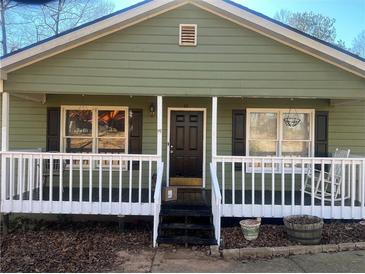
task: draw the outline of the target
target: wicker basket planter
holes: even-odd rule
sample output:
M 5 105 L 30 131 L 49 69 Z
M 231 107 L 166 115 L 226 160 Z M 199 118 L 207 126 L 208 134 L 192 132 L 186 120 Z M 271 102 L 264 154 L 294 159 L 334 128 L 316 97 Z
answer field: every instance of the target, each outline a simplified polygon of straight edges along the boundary
M 323 221 L 321 218 L 313 216 L 307 215 L 293 215 L 284 218 L 284 222 L 289 240 L 295 241 L 305 245 L 317 244 L 320 243 L 322 235 Z

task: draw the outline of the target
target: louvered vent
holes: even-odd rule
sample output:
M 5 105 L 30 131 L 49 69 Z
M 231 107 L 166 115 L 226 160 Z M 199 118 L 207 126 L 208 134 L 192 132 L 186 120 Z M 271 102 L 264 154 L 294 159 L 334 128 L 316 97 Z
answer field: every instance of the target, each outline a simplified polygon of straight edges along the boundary
M 197 25 L 193 24 L 181 24 L 180 27 L 180 34 L 179 45 L 182 46 L 196 46 L 197 44 Z

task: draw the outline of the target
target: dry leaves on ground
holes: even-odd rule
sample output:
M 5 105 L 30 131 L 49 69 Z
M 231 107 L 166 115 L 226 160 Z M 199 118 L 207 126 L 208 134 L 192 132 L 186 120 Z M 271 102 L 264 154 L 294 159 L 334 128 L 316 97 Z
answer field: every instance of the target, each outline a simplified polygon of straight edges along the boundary
M 259 236 L 255 241 L 247 241 L 244 237 L 240 227 L 231 227 L 222 229 L 222 235 L 225 248 L 259 247 L 264 247 L 285 246 L 298 244 L 288 240 L 286 234 L 284 225 L 270 225 L 266 224 L 261 226 Z M 324 224 L 321 244 L 334 244 L 350 242 L 357 242 L 365 239 L 361 239 L 361 226 L 357 223 L 350 223 L 335 222 L 326 224 Z
M 0 272 L 97 272 L 104 271 L 113 264 L 117 252 L 121 250 L 133 250 L 151 247 L 151 238 L 150 231 L 146 228 L 139 227 L 123 232 L 119 232 L 117 223 L 83 223 L 71 224 L 63 226 L 52 224 L 46 224 L 34 230 L 21 231 L 21 229 L 17 229 L 1 239 L 1 249 Z

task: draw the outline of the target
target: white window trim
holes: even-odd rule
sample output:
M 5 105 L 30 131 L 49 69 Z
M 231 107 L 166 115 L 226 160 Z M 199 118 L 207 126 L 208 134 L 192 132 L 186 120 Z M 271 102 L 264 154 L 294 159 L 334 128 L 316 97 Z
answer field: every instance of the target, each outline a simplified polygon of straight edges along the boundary
M 291 140 L 284 140 L 282 135 L 283 119 L 283 113 L 288 113 L 290 109 L 278 108 L 247 108 L 246 111 L 246 156 L 250 156 L 249 144 L 250 138 L 250 114 L 254 112 L 255 113 L 260 112 L 265 113 L 270 112 L 277 113 L 278 117 L 277 122 L 277 137 L 276 142 L 277 150 L 276 148 L 277 154 L 273 157 L 286 157 L 290 158 L 290 156 L 282 156 L 282 142 Z M 295 109 L 297 113 L 306 113 L 310 114 L 310 140 L 294 140 L 297 141 L 306 141 L 310 142 L 308 157 L 314 157 L 315 143 L 314 135 L 315 133 L 315 109 Z M 272 168 L 264 168 L 264 172 L 272 172 Z M 247 172 L 250 172 L 253 168 L 247 165 Z M 281 172 L 281 166 L 275 169 L 277 172 Z M 255 168 L 256 172 L 261 171 L 261 168 Z M 288 172 L 292 170 L 290 169 Z M 260 156 L 257 157 L 260 158 Z
M 92 138 L 93 142 L 92 147 L 92 153 L 98 153 L 97 140 L 99 139 L 98 134 L 98 117 L 97 112 L 100 110 L 120 110 L 125 111 L 125 141 L 126 139 L 125 146 L 125 152 L 120 154 L 128 154 L 129 132 L 129 108 L 125 106 L 96 106 L 74 105 L 61 105 L 61 119 L 60 142 L 60 152 L 66 152 L 66 147 L 64 142 L 65 138 L 67 138 L 65 130 L 66 128 L 66 110 L 92 110 L 93 114 L 92 121 L 92 135 L 89 137 L 76 137 L 79 138 Z M 116 138 L 120 137 L 113 137 Z

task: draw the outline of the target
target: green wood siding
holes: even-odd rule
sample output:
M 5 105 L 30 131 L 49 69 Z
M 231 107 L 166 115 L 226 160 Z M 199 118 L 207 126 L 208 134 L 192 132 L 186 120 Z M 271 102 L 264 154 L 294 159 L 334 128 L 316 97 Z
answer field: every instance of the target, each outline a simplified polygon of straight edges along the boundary
M 11 92 L 37 92 L 71 94 L 113 94 L 197 96 L 224 95 L 286 97 L 355 98 L 365 98 L 365 80 L 322 61 L 216 16 L 191 5 L 187 5 L 118 32 L 8 74 L 5 89 Z M 198 47 L 179 47 L 178 42 L 178 27 L 180 23 L 193 23 L 198 25 Z
M 46 106 L 39 103 L 25 100 L 14 96 L 10 96 L 10 117 L 9 121 L 10 125 L 9 134 L 9 147 L 11 150 L 32 149 L 44 148 L 46 141 Z M 2 114 L 1 110 L 3 105 L 0 105 L 0 120 Z M 0 102 L 2 102 L 1 98 Z M 1 126 L 1 119 L 0 124 Z
M 347 148 L 351 149 L 351 153 L 360 155 L 365 156 L 365 101 L 359 101 L 346 105 L 340 105 L 330 109 L 329 116 L 329 148 L 332 152 L 337 147 Z

